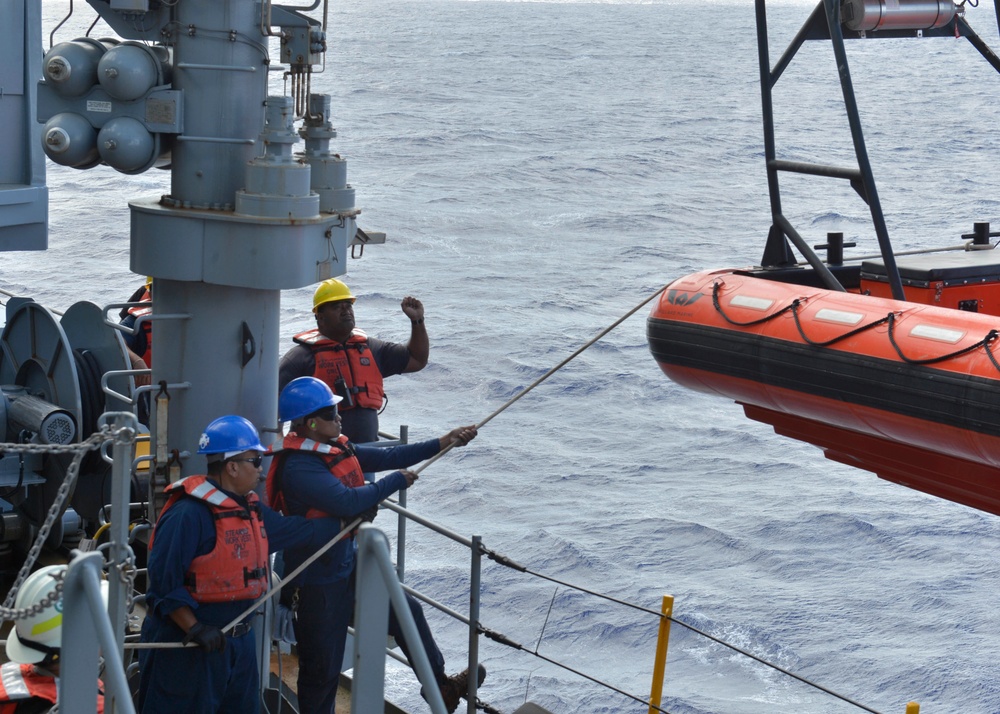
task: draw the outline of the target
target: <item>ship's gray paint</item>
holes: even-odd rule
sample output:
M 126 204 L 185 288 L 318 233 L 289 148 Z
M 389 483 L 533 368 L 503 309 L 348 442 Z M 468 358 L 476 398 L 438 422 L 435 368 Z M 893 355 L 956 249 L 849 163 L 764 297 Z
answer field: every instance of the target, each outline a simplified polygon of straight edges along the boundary
M 0 211 L 3 215 L 0 225 L 0 251 L 21 250 L 43 250 L 47 248 L 48 191 L 45 182 L 44 156 L 41 148 L 40 127 L 34 120 L 35 82 L 40 73 L 41 53 L 41 11 L 39 2 L 30 0 L 5 0 L 0 6 L 0 24 L 4 29 L 3 40 L 0 44 L 0 125 L 5 129 L 0 136 Z
M 268 58 L 268 26 L 284 23 L 280 59 L 296 63 L 321 62 L 326 40 L 317 21 L 290 9 L 237 0 L 207 3 L 183 0 L 148 11 L 145 3 L 88 2 L 126 41 L 166 43 L 153 49 L 82 38 L 65 43 L 50 52 L 70 58 L 49 72 L 42 67 L 40 2 L 21 0 L 3 5 L 4 21 L 15 41 L 0 48 L 0 79 L 4 91 L 0 105 L 4 125 L 17 128 L 0 148 L 0 210 L 0 249 L 45 248 L 47 207 L 40 121 L 52 135 L 51 156 L 84 169 L 103 160 L 124 173 L 139 173 L 160 160 L 171 162 L 171 187 L 167 196 L 137 197 L 131 201 L 131 270 L 155 278 L 153 384 L 190 385 L 170 389 L 168 451 L 195 452 L 203 426 L 221 414 L 242 414 L 260 427 L 276 426 L 279 291 L 312 284 L 346 272 L 347 249 L 357 233 L 354 189 L 346 183 L 346 162 L 329 149 L 336 134 L 329 120 L 329 97 L 309 98 L 310 116 L 300 133 L 307 141 L 304 159 L 289 98 L 267 98 Z M 134 76 L 113 55 L 147 52 L 149 71 Z M 182 476 L 201 470 L 202 461 L 182 464 Z
M 201 431 L 213 418 L 230 413 L 243 415 L 260 427 L 275 427 L 276 415 L 280 290 L 305 286 L 346 272 L 347 245 L 355 236 L 353 193 L 345 200 L 346 183 L 342 177 L 324 175 L 323 184 L 337 194 L 334 203 L 341 213 L 321 213 L 319 195 L 311 190 L 310 165 L 296 158 L 290 101 L 280 97 L 267 101 L 267 38 L 262 32 L 261 5 L 238 0 L 210 3 L 179 1 L 173 15 L 150 14 L 136 31 L 105 3 L 90 3 L 117 30 L 130 39 L 150 38 L 166 27 L 172 48 L 170 92 L 178 93 L 176 126 L 183 128 L 172 141 L 170 195 L 131 200 L 131 270 L 154 277 L 153 382 L 187 386 L 170 389 L 168 450 L 195 452 Z M 200 458 L 182 465 L 182 476 L 204 468 Z M 329 162 L 327 147 L 316 141 L 318 162 Z M 297 18 L 295 11 L 285 10 L 279 17 Z

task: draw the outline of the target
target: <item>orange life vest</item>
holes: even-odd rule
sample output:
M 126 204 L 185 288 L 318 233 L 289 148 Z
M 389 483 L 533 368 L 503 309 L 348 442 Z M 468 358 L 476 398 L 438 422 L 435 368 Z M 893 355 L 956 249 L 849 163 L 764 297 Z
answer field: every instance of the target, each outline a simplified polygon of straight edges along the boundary
M 6 662 L 0 668 L 0 714 L 15 714 L 20 703 L 31 698 L 39 698 L 55 704 L 58 698 L 57 679 L 37 671 L 34 665 Z M 104 698 L 100 690 L 97 695 L 97 713 L 104 714 Z
M 140 356 L 149 368 L 151 368 L 152 350 L 152 341 L 151 332 L 152 320 L 146 320 L 140 324 L 140 330 L 144 333 L 145 339 L 146 349 Z M 147 304 L 146 305 L 134 306 L 128 309 L 128 314 L 134 316 L 137 321 L 139 317 L 152 314 L 152 307 Z M 152 297 L 147 287 L 139 300 L 144 303 L 151 303 Z
M 313 353 L 315 364 L 313 376 L 323 381 L 337 394 L 344 396 L 336 387 L 336 381 L 342 377 L 352 398 L 353 406 L 349 407 L 346 400 L 338 405 L 339 410 L 344 411 L 354 406 L 381 410 L 384 399 L 383 377 L 376 364 L 368 343 L 367 334 L 356 328 L 346 342 L 342 343 L 331 340 L 314 329 L 294 336 L 294 342 L 307 346 Z
M 347 487 L 357 487 L 366 485 L 360 465 L 355 455 L 354 449 L 345 435 L 339 436 L 335 444 L 325 444 L 290 433 L 285 436 L 280 445 L 272 446 L 270 450 L 275 456 L 270 465 L 266 483 L 267 495 L 272 508 L 289 515 L 283 493 L 281 480 L 284 458 L 288 451 L 303 451 L 315 454 L 322 459 L 332 474 Z M 316 508 L 310 508 L 304 515 L 308 518 L 326 517 L 330 515 Z
M 206 503 L 211 510 L 216 529 L 216 545 L 209 553 L 194 558 L 185 577 L 185 585 L 195 601 L 207 603 L 254 599 L 264 594 L 268 586 L 268 548 L 259 499 L 252 491 L 246 497 L 248 507 L 244 508 L 201 475 L 194 475 L 168 485 L 164 492 L 169 495 L 160 517 L 182 498 L 191 497 Z M 154 547 L 155 529 L 149 545 L 150 551 Z

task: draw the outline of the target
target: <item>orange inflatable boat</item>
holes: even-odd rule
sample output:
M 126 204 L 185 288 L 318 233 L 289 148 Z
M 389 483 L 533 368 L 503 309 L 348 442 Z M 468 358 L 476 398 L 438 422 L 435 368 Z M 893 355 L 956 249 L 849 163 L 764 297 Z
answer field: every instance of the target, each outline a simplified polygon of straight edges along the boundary
M 821 446 L 829 458 L 878 473 L 880 477 L 1000 515 L 1000 256 L 988 220 L 974 220 L 971 234 L 937 236 L 945 247 L 926 249 L 932 235 L 922 235 L 924 248 L 911 245 L 899 253 L 893 248 L 867 149 L 844 40 L 965 37 L 998 73 L 1000 60 L 965 20 L 959 5 L 909 0 L 819 3 L 782 53 L 772 57 L 765 0 L 755 0 L 765 168 L 770 206 L 770 223 L 758 267 L 701 272 L 676 280 L 662 293 L 647 322 L 648 345 L 664 373 L 681 384 L 737 400 L 749 417 L 773 425 L 776 432 Z M 837 145 L 802 119 L 800 112 L 778 114 L 772 93 L 803 46 L 812 41 L 831 43 L 855 161 L 844 164 Z M 871 217 L 871 232 L 854 226 L 848 218 L 861 214 L 854 208 L 831 211 L 850 226 L 852 233 L 828 232 L 825 245 L 812 245 L 789 218 L 821 211 L 851 194 L 812 185 L 820 181 L 848 183 Z M 809 196 L 813 205 L 786 215 L 780 191 L 786 176 L 796 176 L 795 203 Z M 875 238 L 879 255 L 845 257 L 844 249 Z M 835 156 L 837 161 L 802 161 L 802 156 Z M 936 175 L 925 183 L 937 190 L 943 181 Z M 792 149 L 782 152 L 778 146 L 793 136 Z M 977 210 L 994 208 L 982 202 Z
M 907 302 L 855 292 L 840 292 L 761 278 L 746 270 L 703 271 L 677 280 L 664 291 L 646 322 L 649 347 L 662 370 L 673 380 L 691 388 L 728 397 L 742 404 L 748 417 L 773 425 L 778 433 L 816 444 L 832 459 L 869 470 L 889 480 L 1000 515 L 1000 317 L 932 304 Z M 947 292 L 931 283 L 929 294 L 940 296 Z

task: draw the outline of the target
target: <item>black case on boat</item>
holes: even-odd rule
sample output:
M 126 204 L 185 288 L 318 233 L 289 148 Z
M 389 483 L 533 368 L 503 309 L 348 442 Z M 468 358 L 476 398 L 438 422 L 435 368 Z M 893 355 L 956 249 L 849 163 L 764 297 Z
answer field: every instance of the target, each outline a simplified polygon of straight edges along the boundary
M 1000 252 L 992 250 L 959 251 L 897 257 L 897 264 L 907 301 L 997 315 L 1000 314 Z M 874 296 L 891 297 L 884 262 L 880 259 L 863 261 L 861 269 L 861 290 Z

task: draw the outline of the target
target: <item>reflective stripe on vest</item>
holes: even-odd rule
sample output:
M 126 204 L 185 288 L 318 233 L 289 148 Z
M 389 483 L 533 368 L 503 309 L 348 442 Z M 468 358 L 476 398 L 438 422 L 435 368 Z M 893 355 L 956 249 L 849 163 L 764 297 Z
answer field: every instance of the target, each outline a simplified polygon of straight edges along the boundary
M 160 517 L 181 498 L 190 497 L 205 503 L 211 510 L 216 532 L 216 542 L 211 552 L 194 558 L 185 577 L 185 585 L 195 601 L 207 603 L 254 599 L 265 593 L 268 586 L 267 558 L 268 549 L 259 500 L 256 494 L 251 492 L 246 496 L 247 508 L 243 507 L 203 476 L 191 476 L 169 485 L 164 492 L 169 496 Z M 155 528 L 150 541 L 150 551 L 155 546 Z
M 280 445 L 272 446 L 270 450 L 275 456 L 270 465 L 266 483 L 267 495 L 272 508 L 289 515 L 287 504 L 284 497 L 282 479 L 285 457 L 289 451 L 312 453 L 322 459 L 332 475 L 348 487 L 357 487 L 366 485 L 360 465 L 355 455 L 353 447 L 345 435 L 338 437 L 336 444 L 325 444 L 290 433 L 282 441 Z M 309 508 L 305 514 L 307 518 L 326 517 L 330 514 L 315 508 Z
M 55 678 L 38 674 L 33 665 L 8 662 L 0 666 L 0 684 L 3 690 L 0 694 L 0 702 L 10 702 L 37 697 L 55 703 L 57 699 L 57 686 Z

